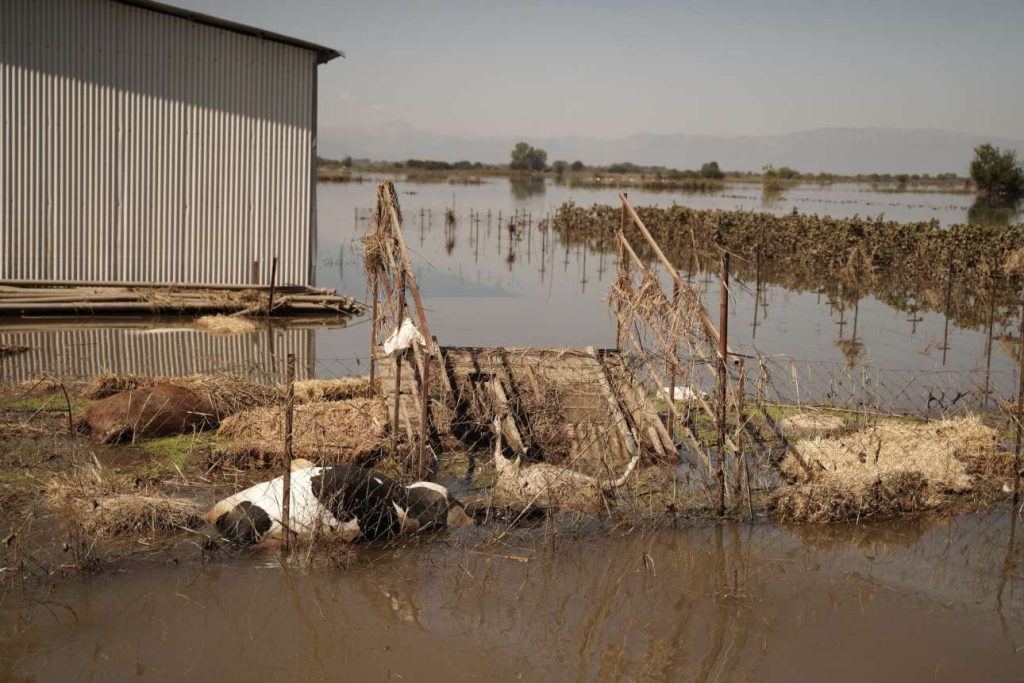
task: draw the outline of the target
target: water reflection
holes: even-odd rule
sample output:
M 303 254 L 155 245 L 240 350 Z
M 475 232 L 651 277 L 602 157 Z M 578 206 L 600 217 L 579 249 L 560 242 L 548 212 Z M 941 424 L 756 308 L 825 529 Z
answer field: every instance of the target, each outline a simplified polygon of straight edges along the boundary
M 522 201 L 537 197 L 543 196 L 546 192 L 547 182 L 545 178 L 541 176 L 514 176 L 509 178 L 510 187 L 512 198 L 518 201 Z
M 774 526 L 719 524 L 621 536 L 552 536 L 546 528 L 514 532 L 506 544 L 486 544 L 486 534 L 469 531 L 462 544 L 418 543 L 383 552 L 367 551 L 347 570 L 282 571 L 243 561 L 173 570 L 157 568 L 60 584 L 47 599 L 75 612 L 10 601 L 2 606 L 5 624 L 21 618 L 22 628 L 0 635 L 0 661 L 12 677 L 46 671 L 50 677 L 125 678 L 142 665 L 149 674 L 167 678 L 200 672 L 203 678 L 297 678 L 373 680 L 399 676 L 414 680 L 480 676 L 492 680 L 792 680 L 794 673 L 805 679 L 889 679 L 990 680 L 1011 678 L 1019 672 L 1017 653 L 1024 642 L 1021 551 L 1009 538 L 1009 514 L 937 520 L 911 519 L 886 524 L 783 529 Z
M 445 209 L 454 205 L 451 186 L 415 186 L 415 194 L 403 194 L 403 209 L 415 247 L 413 257 L 434 333 L 444 344 L 494 346 L 614 346 L 614 327 L 604 300 L 617 266 L 615 244 L 602 233 L 574 234 L 571 228 L 554 230 L 552 218 L 562 200 L 615 202 L 614 192 L 549 187 L 544 195 L 519 202 L 501 179 L 480 185 L 455 188 L 455 225 L 442 229 Z M 842 274 L 827 284 L 807 280 L 803 269 L 782 268 L 761 260 L 759 251 L 748 259 L 733 259 L 739 286 L 733 288 L 730 304 L 730 343 L 742 352 L 783 355 L 800 363 L 838 364 L 839 368 L 882 367 L 913 373 L 933 373 L 928 381 L 915 380 L 910 389 L 914 409 L 923 408 L 933 387 L 941 395 L 985 395 L 985 387 L 1006 396 L 1015 390 L 1016 367 L 998 343 L 989 357 L 987 320 L 963 322 L 972 309 L 961 285 L 951 278 L 938 293 L 916 289 L 902 280 L 886 280 L 885 303 L 870 295 L 866 256 L 854 252 Z M 353 246 L 342 277 L 333 276 L 336 268 L 322 269 L 319 283 L 353 293 L 365 287 L 356 244 L 366 230 L 365 209 L 331 227 L 332 240 Z M 714 311 L 718 302 L 717 267 L 705 253 L 686 248 L 693 238 L 686 235 L 666 246 L 685 278 L 700 288 L 707 306 Z M 317 334 L 318 366 L 329 371 L 335 358 L 366 356 L 365 334 L 344 329 Z M 365 189 L 332 186 L 321 188 L 321 212 L 349 217 Z M 1012 317 L 998 316 L 994 321 L 994 337 L 1001 338 L 1016 324 Z M 637 203 L 664 204 L 666 196 L 631 192 L 629 197 Z M 818 371 L 822 381 L 845 380 L 830 367 Z M 889 378 L 895 395 L 912 374 Z M 799 187 L 788 190 L 786 197 L 810 190 Z
M 289 354 L 295 354 L 297 374 L 302 377 L 315 376 L 315 321 L 299 327 L 280 324 L 266 325 L 254 332 L 225 336 L 194 328 L 190 317 L 177 318 L 97 319 L 58 319 L 45 322 L 5 322 L 0 328 L 0 343 L 28 347 L 27 351 L 0 361 L 0 383 L 15 384 L 45 375 L 63 378 L 88 378 L 104 373 L 176 376 L 225 372 L 278 382 L 283 377 L 284 359 Z M 330 318 L 331 324 L 343 327 L 344 319 Z
M 994 203 L 986 197 L 978 197 L 968 209 L 966 218 L 969 223 L 1004 226 L 1020 220 L 1020 202 L 1010 203 Z

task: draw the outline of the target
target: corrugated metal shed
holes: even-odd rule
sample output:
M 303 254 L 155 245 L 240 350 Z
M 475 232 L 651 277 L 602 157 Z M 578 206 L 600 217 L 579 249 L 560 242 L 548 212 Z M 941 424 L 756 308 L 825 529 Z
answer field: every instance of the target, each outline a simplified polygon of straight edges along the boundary
M 5 0 L 0 3 L 0 86 L 3 124 L 0 143 L 0 278 L 107 280 L 118 281 L 249 282 L 254 259 L 266 274 L 273 255 L 279 257 L 278 282 L 311 285 L 315 246 L 316 66 L 339 53 L 323 47 L 150 2 L 103 0 Z

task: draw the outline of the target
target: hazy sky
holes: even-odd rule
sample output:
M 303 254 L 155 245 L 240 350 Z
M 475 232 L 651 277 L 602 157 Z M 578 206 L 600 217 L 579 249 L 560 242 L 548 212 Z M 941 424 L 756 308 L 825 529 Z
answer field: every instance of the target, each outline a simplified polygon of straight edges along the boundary
M 401 3 L 384 0 L 353 2 L 332 0 L 166 0 L 177 5 L 335 47 L 348 55 L 320 68 L 320 124 L 325 128 L 373 126 L 397 121 L 432 132 L 480 136 L 589 136 L 612 139 L 636 133 L 767 134 L 830 126 L 876 126 L 939 128 L 1024 140 L 1024 0 L 828 0 L 668 2 L 461 2 Z

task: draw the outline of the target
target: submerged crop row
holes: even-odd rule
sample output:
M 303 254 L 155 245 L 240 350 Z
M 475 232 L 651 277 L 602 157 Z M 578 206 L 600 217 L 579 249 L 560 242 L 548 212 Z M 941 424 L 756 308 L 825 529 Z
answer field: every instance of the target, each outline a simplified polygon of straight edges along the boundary
M 901 223 L 869 218 L 839 218 L 795 213 L 783 215 L 733 210 L 703 210 L 674 206 L 668 208 L 642 207 L 636 211 L 677 268 L 684 271 L 716 270 L 720 247 L 742 258 L 733 259 L 733 273 L 742 280 L 775 284 L 795 291 L 823 291 L 838 301 L 852 303 L 869 294 L 900 310 L 944 310 L 949 289 L 948 315 L 964 328 L 985 323 L 991 302 L 997 319 L 1004 319 L 1021 308 L 1024 279 L 1024 233 L 1019 226 L 954 225 L 944 229 L 938 222 Z M 586 209 L 569 202 L 558 208 L 551 225 L 566 244 L 586 244 L 592 249 L 614 252 L 621 219 L 620 207 L 596 205 Z

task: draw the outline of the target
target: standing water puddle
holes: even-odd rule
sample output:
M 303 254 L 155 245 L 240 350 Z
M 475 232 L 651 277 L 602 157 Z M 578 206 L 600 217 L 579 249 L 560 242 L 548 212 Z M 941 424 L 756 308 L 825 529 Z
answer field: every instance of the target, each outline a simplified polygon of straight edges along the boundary
M 206 566 L 138 567 L 123 573 L 71 580 L 25 601 L 10 593 L 0 613 L 0 679 L 121 680 L 135 676 L 174 680 L 186 676 L 207 680 L 779 680 L 1007 680 L 1019 677 L 1024 646 L 1024 600 L 1019 549 L 1008 555 L 1009 517 L 1005 513 L 940 520 L 909 519 L 866 527 L 781 528 L 770 525 L 710 525 L 616 536 L 549 537 L 540 530 L 521 532 L 497 547 L 466 538 L 464 543 L 419 543 L 384 552 L 364 550 L 348 568 L 282 571 L 273 557 L 214 561 Z

